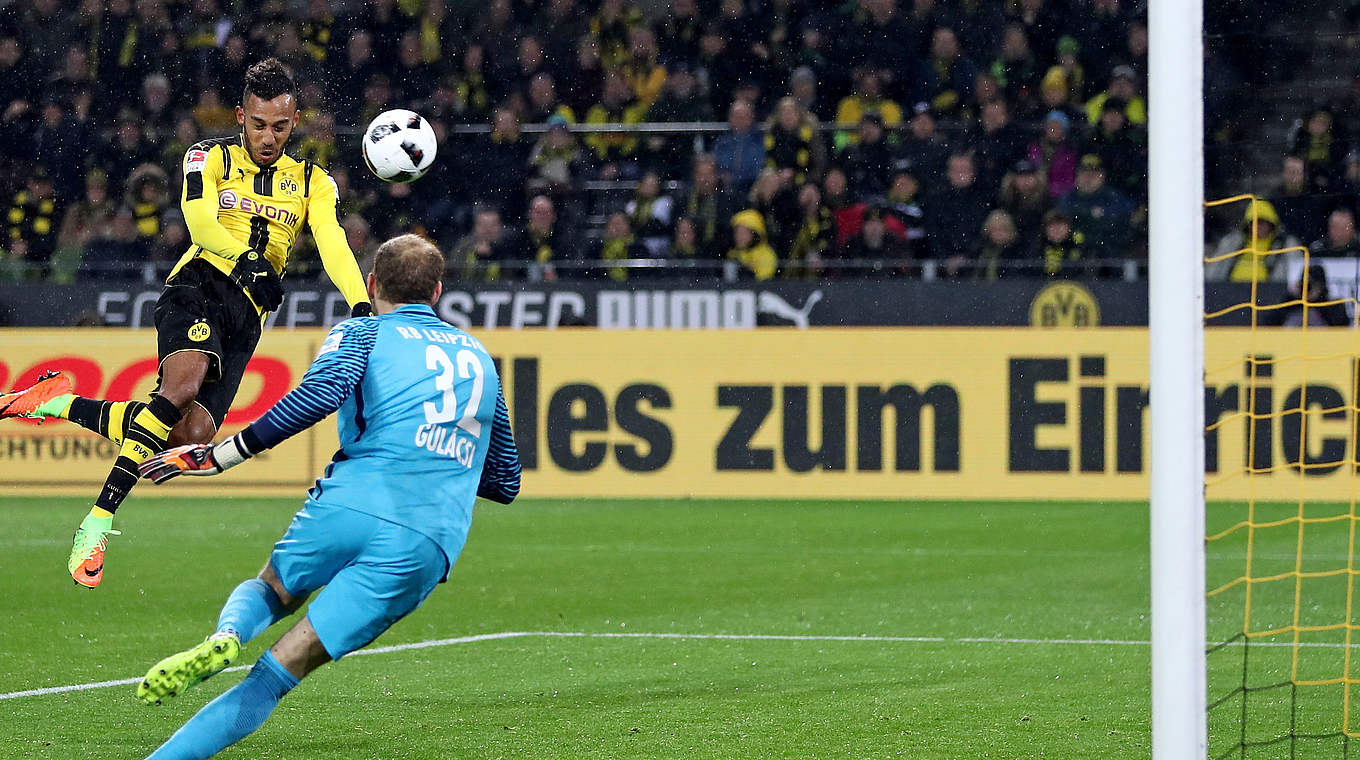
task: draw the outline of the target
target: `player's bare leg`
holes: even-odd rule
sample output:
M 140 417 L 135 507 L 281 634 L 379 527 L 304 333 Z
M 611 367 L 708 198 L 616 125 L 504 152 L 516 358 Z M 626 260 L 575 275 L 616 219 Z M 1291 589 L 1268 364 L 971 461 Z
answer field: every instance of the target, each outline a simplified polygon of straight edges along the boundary
M 118 456 L 94 505 L 75 533 L 67 570 L 77 585 L 92 589 L 101 583 L 107 537 L 119 533 L 112 528 L 112 516 L 138 479 L 137 466 L 151 456 L 165 449 L 171 432 L 186 416 L 184 412 L 192 407 L 210 367 L 210 355 L 200 351 L 181 351 L 166 357 L 161 366 L 161 383 L 157 393 L 127 424 Z M 192 434 L 202 434 L 201 419 L 196 428 L 191 421 L 188 430 Z

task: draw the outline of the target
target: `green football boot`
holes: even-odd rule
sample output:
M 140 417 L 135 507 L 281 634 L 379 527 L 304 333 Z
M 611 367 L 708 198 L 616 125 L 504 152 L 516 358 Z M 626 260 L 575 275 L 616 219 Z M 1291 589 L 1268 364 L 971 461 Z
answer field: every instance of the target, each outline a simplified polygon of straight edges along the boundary
M 164 699 L 175 696 L 187 689 L 204 681 L 225 669 L 239 657 L 241 648 L 240 640 L 234 633 L 224 632 L 211 635 L 198 645 L 185 651 L 169 656 L 153 666 L 137 689 L 137 699 L 148 705 L 160 705 Z

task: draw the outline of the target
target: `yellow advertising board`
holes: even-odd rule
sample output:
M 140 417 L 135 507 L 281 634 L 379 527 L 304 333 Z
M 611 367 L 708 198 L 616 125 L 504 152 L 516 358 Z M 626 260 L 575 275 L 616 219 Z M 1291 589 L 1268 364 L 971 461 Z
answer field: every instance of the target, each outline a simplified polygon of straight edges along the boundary
M 827 328 L 736 331 L 498 331 L 479 334 L 498 360 L 525 469 L 523 495 L 562 497 L 677 497 L 983 499 L 1144 499 L 1148 490 L 1148 341 L 1146 329 Z M 1355 484 L 1355 337 L 1349 330 L 1260 331 L 1208 330 L 1206 404 L 1212 425 L 1206 445 L 1211 499 L 1350 499 Z M 22 386 L 48 366 L 71 371 L 79 393 L 101 397 L 140 397 L 155 384 L 154 334 L 148 331 L 86 330 L 0 330 L 0 387 Z M 0 494 L 52 488 L 93 495 L 114 453 L 111 445 L 67 423 L 0 422 Z M 325 332 L 270 330 L 260 346 L 227 424 L 231 431 L 260 415 L 300 379 Z M 330 459 L 337 441 L 330 421 L 212 483 L 249 492 L 264 488 L 300 496 Z M 1252 367 L 1258 376 L 1256 394 L 1246 392 Z M 1301 425 L 1300 404 L 1312 410 Z

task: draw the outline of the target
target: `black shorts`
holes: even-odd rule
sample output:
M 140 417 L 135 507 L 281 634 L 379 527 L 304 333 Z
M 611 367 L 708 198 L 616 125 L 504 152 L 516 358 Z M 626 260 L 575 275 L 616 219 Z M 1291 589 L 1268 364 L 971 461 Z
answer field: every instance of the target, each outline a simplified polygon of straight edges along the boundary
M 211 357 L 206 379 L 195 401 L 210 413 L 216 426 L 220 428 L 240 385 L 244 372 L 261 336 L 261 321 L 258 312 L 242 289 L 216 268 L 204 261 L 195 259 L 185 264 L 167 283 L 159 298 L 154 311 L 154 320 L 158 335 L 158 355 L 161 366 L 170 355 L 184 351 L 199 351 Z

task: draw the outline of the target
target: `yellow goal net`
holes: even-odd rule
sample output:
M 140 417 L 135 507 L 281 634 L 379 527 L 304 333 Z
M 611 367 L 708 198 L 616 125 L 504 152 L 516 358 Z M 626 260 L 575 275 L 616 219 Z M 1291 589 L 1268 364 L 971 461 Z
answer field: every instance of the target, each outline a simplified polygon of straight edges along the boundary
M 1348 758 L 1360 733 L 1360 720 L 1352 709 L 1360 697 L 1360 646 L 1357 583 L 1357 434 L 1360 424 L 1360 330 L 1356 330 L 1356 281 L 1360 260 L 1313 257 L 1305 247 L 1284 245 L 1274 209 L 1249 194 L 1206 204 L 1242 221 L 1234 237 L 1204 259 L 1210 279 L 1225 278 L 1242 282 L 1224 303 L 1207 303 L 1205 316 L 1206 608 L 1209 758 Z

